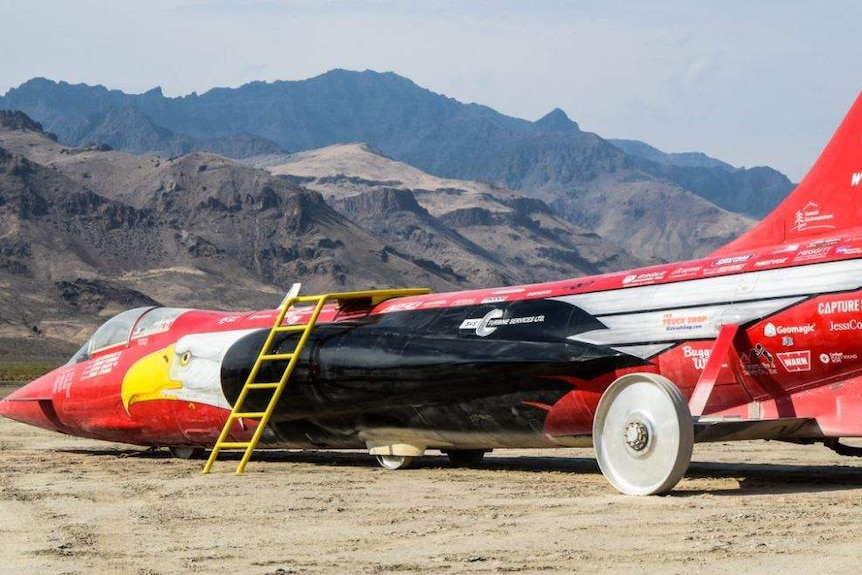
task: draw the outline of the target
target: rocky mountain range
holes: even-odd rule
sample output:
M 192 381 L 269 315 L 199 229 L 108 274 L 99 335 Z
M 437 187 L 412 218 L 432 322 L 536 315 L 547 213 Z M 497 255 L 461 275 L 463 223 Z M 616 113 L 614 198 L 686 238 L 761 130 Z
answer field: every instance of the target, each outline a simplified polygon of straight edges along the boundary
M 307 292 L 390 286 L 427 286 L 437 290 L 538 282 L 629 268 L 648 263 L 703 255 L 737 236 L 782 198 L 793 185 L 772 168 L 739 169 L 699 153 L 667 154 L 641 142 L 608 140 L 582 130 L 559 108 L 535 122 L 509 117 L 483 106 L 463 103 L 426 90 L 392 73 L 334 71 L 306 81 L 262 83 L 169 99 L 157 89 L 139 95 L 36 78 L 0 97 L 0 107 L 28 112 L 0 112 L 0 304 L 0 342 L 36 335 L 59 346 L 83 339 L 105 316 L 138 304 L 247 309 L 274 306 L 292 281 L 302 280 Z
M 448 262 L 457 275 L 483 285 L 542 282 L 551 277 L 571 277 L 636 266 L 641 262 L 597 234 L 562 219 L 545 203 L 501 187 L 479 182 L 439 178 L 388 157 L 365 144 L 344 144 L 289 155 L 258 159 L 255 164 L 275 175 L 321 193 L 336 210 L 404 252 Z
M 404 165 L 401 177 L 372 185 L 359 179 L 357 193 L 326 194 L 334 210 L 320 193 L 297 184 L 308 176 L 279 175 L 220 156 L 197 152 L 169 159 L 118 152 L 104 147 L 72 148 L 63 145 L 22 113 L 0 113 L 0 289 L 0 343 L 38 335 L 42 348 L 85 339 L 102 319 L 129 307 L 158 304 L 229 309 L 255 309 L 275 306 L 291 282 L 301 280 L 307 292 L 398 286 L 427 286 L 437 291 L 550 280 L 633 266 L 642 263 L 610 243 L 555 216 L 546 205 L 510 191 L 471 182 L 443 182 Z M 412 177 L 425 179 L 426 188 L 418 187 Z
M 240 159 L 280 148 L 294 152 L 353 142 L 365 142 L 388 156 L 440 177 L 487 181 L 544 201 L 560 216 L 613 241 L 642 258 L 670 260 L 703 254 L 731 239 L 777 203 L 793 186 L 786 178 L 771 168 L 735 169 L 717 161 L 708 163 L 660 162 L 623 145 L 584 131 L 559 108 L 534 122 L 507 116 L 481 105 L 463 103 L 428 90 L 394 73 L 334 71 L 303 81 L 254 82 L 238 88 L 218 88 L 202 93 L 169 99 L 157 88 L 142 94 L 129 94 L 101 87 L 34 79 L 0 97 L 0 108 L 24 110 L 58 136 L 60 143 L 77 146 L 91 143 L 139 153 L 173 155 L 194 149 L 212 151 Z M 702 220 L 679 225 L 667 233 L 654 231 L 633 238 L 630 233 L 632 216 L 644 218 L 635 225 L 642 229 L 695 216 Z
M 769 167 L 737 168 L 699 152 L 677 153 L 665 153 L 645 143 L 632 140 L 618 140 L 612 139 L 608 141 L 629 155 L 637 166 L 656 177 L 672 181 L 680 186 L 729 211 L 736 212 L 755 219 L 760 219 L 770 212 L 789 192 L 793 186 L 786 176 Z

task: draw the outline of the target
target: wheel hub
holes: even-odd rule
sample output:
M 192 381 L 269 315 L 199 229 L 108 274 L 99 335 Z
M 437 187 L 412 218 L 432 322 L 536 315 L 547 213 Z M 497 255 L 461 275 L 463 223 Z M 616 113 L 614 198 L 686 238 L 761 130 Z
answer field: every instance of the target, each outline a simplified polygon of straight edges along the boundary
M 636 452 L 640 453 L 648 446 L 650 438 L 649 429 L 645 423 L 640 421 L 631 421 L 626 425 L 625 432 L 625 441 L 629 448 Z

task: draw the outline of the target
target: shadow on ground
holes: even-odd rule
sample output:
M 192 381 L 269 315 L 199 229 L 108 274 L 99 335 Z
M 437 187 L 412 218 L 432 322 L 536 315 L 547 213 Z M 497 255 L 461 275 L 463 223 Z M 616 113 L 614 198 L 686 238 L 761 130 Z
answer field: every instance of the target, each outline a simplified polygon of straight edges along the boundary
M 721 495 L 755 495 L 773 493 L 791 493 L 859 489 L 862 485 L 862 468 L 837 465 L 794 465 L 778 464 L 693 462 L 685 477 L 691 480 L 712 479 L 734 479 L 739 484 L 737 488 L 693 489 L 678 489 L 671 494 L 680 497 L 704 494 Z M 501 456 L 495 455 L 486 458 L 476 471 L 491 474 L 498 472 L 544 473 L 559 472 L 575 475 L 599 475 L 601 471 L 595 459 L 588 457 L 573 457 Z M 376 460 L 365 452 L 355 451 L 312 451 L 266 450 L 255 453 L 252 462 L 259 465 L 300 464 L 335 467 L 378 468 Z M 61 452 L 97 457 L 104 456 L 141 459 L 172 459 L 171 454 L 166 449 L 140 450 L 130 448 L 95 450 L 68 449 Z M 419 459 L 412 469 L 395 471 L 395 473 L 425 472 L 438 470 L 444 473 L 457 468 L 444 456 L 429 455 Z M 218 459 L 221 464 L 232 464 L 241 460 L 241 452 L 223 452 Z

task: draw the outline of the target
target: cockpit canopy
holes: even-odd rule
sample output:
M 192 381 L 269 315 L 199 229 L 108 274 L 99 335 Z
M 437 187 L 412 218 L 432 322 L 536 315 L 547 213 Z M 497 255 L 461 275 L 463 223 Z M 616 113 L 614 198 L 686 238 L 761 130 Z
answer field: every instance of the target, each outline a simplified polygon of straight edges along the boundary
M 70 360 L 67 364 L 74 364 L 88 359 L 95 353 L 105 349 L 129 343 L 133 339 L 166 331 L 170 328 L 176 318 L 189 310 L 184 308 L 141 307 L 125 311 L 115 316 L 104 323 Z

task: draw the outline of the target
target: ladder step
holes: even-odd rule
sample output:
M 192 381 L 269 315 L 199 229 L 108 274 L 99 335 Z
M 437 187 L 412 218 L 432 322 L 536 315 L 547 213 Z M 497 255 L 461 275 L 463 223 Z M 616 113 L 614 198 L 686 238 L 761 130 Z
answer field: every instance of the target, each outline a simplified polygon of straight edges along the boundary
M 266 414 L 266 412 L 236 412 L 238 413 L 233 413 L 228 416 L 232 419 L 248 418 L 249 419 L 258 419 L 264 417 Z
M 245 382 L 241 395 L 242 400 L 234 406 L 234 410 L 241 409 L 247 393 L 251 390 L 273 389 L 266 411 L 254 412 L 232 411 L 228 418 L 202 472 L 208 474 L 221 448 L 246 450 L 236 470 L 236 474 L 242 474 L 265 429 L 263 425 L 258 425 L 249 441 L 230 442 L 222 440 L 227 438 L 234 421 L 244 418 L 260 420 L 260 424 L 269 420 L 292 373 L 297 365 L 299 357 L 313 328 L 318 321 L 327 301 L 334 301 L 341 312 L 349 302 L 362 299 L 367 300 L 372 307 L 385 300 L 394 297 L 413 296 L 428 293 L 427 289 L 375 290 L 356 292 L 337 293 L 299 297 L 299 284 L 294 284 L 281 303 L 276 320 L 271 328 L 264 348 L 258 353 L 255 365 Z M 262 362 L 284 361 L 280 382 L 255 381 Z M 295 343 L 293 351 L 286 353 L 270 353 L 276 333 L 302 333 Z M 305 323 L 283 325 L 288 312 L 292 309 L 309 314 Z
M 288 360 L 292 358 L 296 353 L 285 353 L 283 354 L 266 354 L 260 355 L 259 359 L 263 361 Z
M 281 385 L 277 382 L 272 383 L 266 382 L 268 383 L 248 383 L 245 387 L 249 389 L 274 389 Z

